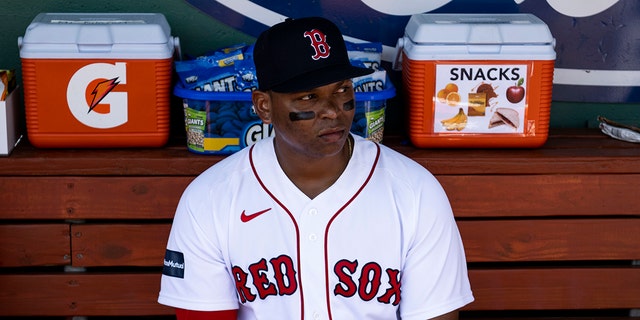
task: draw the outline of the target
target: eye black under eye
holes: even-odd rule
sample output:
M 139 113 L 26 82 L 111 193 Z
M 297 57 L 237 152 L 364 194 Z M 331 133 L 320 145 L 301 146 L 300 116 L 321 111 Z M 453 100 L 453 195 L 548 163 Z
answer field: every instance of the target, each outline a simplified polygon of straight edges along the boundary
M 289 117 L 291 121 L 310 120 L 316 117 L 316 113 L 313 111 L 302 111 L 300 112 L 291 112 L 289 113 Z

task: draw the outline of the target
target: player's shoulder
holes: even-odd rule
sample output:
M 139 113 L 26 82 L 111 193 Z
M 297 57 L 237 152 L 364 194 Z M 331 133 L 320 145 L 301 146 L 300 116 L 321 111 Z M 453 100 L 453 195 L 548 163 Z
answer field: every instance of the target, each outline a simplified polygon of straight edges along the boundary
M 247 147 L 225 157 L 200 173 L 189 185 L 189 189 L 214 189 L 219 186 L 225 186 L 232 182 L 233 180 L 242 179 L 250 169 L 248 157 L 250 147 Z
M 379 148 L 379 166 L 406 170 L 410 173 L 423 174 L 429 174 L 428 170 L 414 160 L 403 154 L 381 143 L 379 143 L 360 138 L 367 149 L 372 149 Z
M 205 170 L 193 180 L 192 185 L 205 186 L 211 187 L 220 186 L 224 187 L 247 178 L 253 179 L 254 175 L 252 165 L 259 163 L 267 164 L 271 163 L 275 163 L 275 155 L 273 151 L 273 138 L 265 138 L 255 143 L 254 145 L 246 147 L 236 152 L 225 157 Z M 251 158 L 261 160 L 251 162 Z
M 390 178 L 394 178 L 405 183 L 423 183 L 434 178 L 431 172 L 419 163 L 394 149 L 387 146 L 382 143 L 378 143 L 361 138 L 358 138 L 358 143 L 363 147 L 365 156 L 370 157 L 376 152 L 378 159 L 376 165 L 376 172 L 386 174 Z

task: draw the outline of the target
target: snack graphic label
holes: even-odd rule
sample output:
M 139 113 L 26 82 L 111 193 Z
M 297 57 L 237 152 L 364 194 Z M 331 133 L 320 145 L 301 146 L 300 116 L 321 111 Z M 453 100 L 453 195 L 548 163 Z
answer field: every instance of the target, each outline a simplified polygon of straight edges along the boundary
M 449 134 L 482 133 L 521 134 L 525 133 L 525 120 L 527 105 L 528 65 L 524 64 L 440 64 L 436 66 L 434 108 L 434 133 Z

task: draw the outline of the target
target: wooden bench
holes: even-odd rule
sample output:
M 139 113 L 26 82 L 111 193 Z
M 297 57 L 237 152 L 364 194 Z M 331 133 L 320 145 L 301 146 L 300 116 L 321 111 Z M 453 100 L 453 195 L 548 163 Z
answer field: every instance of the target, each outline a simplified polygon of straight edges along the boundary
M 637 314 L 640 304 L 640 189 L 640 146 L 611 139 L 594 130 L 553 130 L 546 145 L 540 149 L 452 150 L 415 149 L 398 137 L 385 137 L 384 143 L 414 159 L 434 173 L 444 186 L 450 197 L 466 248 L 471 282 L 476 301 L 464 308 L 460 318 L 502 319 L 592 316 L 624 319 Z M 180 140 L 164 148 L 154 149 L 70 150 L 41 150 L 23 143 L 8 157 L 0 159 L 0 316 L 153 316 L 172 319 L 172 310 L 156 303 L 164 248 L 176 204 L 182 191 L 195 176 L 224 157 L 196 155 L 188 152 Z

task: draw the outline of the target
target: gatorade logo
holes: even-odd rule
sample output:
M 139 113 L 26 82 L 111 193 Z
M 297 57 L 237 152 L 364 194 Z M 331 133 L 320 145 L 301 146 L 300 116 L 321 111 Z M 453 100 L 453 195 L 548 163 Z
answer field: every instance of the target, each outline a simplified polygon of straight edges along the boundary
M 105 63 L 93 63 L 85 66 L 79 69 L 70 79 L 67 89 L 67 102 L 70 110 L 74 117 L 80 122 L 92 128 L 103 129 L 113 128 L 122 125 L 128 121 L 128 104 L 126 92 L 111 92 L 119 83 L 126 84 L 127 80 L 126 73 L 126 63 L 117 63 L 113 64 Z M 103 112 L 97 112 L 94 108 L 99 104 L 105 104 L 109 105 L 109 111 L 105 113 Z M 98 79 L 105 79 L 91 88 L 89 88 L 90 84 Z M 88 96 L 84 93 L 89 92 Z
M 312 57 L 313 60 L 318 60 L 322 58 L 327 58 L 330 54 L 330 47 L 326 40 L 326 35 L 317 29 L 313 29 L 313 30 L 305 32 L 304 36 L 309 38 L 311 41 L 311 45 L 314 49 L 315 53 Z

